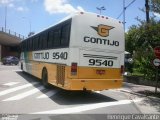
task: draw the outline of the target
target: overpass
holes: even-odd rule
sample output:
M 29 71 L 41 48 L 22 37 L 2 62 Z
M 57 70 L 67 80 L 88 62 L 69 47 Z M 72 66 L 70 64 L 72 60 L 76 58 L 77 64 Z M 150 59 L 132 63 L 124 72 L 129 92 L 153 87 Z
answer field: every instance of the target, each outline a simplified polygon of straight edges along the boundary
M 0 29 L 0 59 L 3 57 L 11 55 L 18 56 L 19 56 L 19 45 L 22 40 L 26 38 L 24 36 L 12 31 L 8 29 L 6 29 L 2 27 Z

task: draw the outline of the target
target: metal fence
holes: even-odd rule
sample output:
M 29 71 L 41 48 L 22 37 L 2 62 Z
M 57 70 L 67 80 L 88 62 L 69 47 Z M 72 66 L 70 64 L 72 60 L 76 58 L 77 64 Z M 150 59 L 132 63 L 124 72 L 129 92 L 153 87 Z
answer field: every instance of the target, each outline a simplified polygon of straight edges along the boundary
M 5 29 L 4 27 L 0 27 L 0 31 L 14 36 L 20 38 L 22 40 L 24 40 L 26 37 L 22 35 L 10 30 L 11 29 Z

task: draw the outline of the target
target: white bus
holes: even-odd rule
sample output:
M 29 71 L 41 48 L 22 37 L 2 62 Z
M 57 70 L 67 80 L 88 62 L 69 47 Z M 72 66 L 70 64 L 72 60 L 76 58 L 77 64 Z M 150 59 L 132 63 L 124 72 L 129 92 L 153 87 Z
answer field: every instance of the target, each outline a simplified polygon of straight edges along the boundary
M 28 38 L 22 42 L 21 46 L 22 50 L 21 55 L 21 69 L 26 72 L 32 75 L 37 77 L 41 80 L 45 87 L 48 87 L 49 84 L 68 90 L 103 90 L 107 89 L 118 88 L 122 86 L 124 63 L 124 32 L 122 23 L 118 20 L 109 17 L 98 15 L 94 13 L 78 12 L 70 17 L 47 29 Z

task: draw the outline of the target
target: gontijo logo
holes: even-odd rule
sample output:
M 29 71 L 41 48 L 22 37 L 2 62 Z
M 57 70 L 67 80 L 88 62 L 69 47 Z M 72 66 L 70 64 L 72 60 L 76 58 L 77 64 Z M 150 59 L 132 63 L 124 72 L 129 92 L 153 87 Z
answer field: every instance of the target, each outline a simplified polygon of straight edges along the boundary
M 109 35 L 109 31 L 114 28 L 116 28 L 111 26 L 100 24 L 99 23 L 98 27 L 93 26 L 89 26 L 98 32 L 96 33 L 100 36 L 102 37 L 95 37 L 94 35 L 96 34 L 92 34 L 92 36 L 88 35 L 84 36 L 83 40 L 85 43 L 98 44 L 106 45 L 110 46 L 114 46 L 118 47 L 120 45 L 119 41 L 115 40 L 111 40 L 110 38 L 109 39 L 105 38 L 101 38 L 104 37 L 110 36 Z M 111 35 L 110 37 L 113 38 Z
M 90 26 L 95 30 L 96 30 L 99 35 L 103 37 L 105 37 L 109 36 L 109 31 L 114 28 L 114 27 L 106 25 L 101 24 L 99 25 L 97 26 L 99 27 Z

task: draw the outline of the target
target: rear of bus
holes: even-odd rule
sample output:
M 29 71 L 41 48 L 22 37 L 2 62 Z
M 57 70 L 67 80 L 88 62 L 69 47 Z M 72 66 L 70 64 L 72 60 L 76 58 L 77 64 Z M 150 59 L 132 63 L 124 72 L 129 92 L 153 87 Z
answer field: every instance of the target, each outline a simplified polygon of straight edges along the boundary
M 70 67 L 67 69 L 71 72 L 67 72 L 67 78 L 70 85 L 68 86 L 70 90 L 101 90 L 119 88 L 122 86 L 122 82 L 123 78 L 122 76 L 124 65 L 124 33 L 123 26 L 121 22 L 115 19 L 108 17 L 91 13 L 83 13 L 81 12 L 73 17 L 72 20 L 70 38 L 70 57 L 69 61 Z

